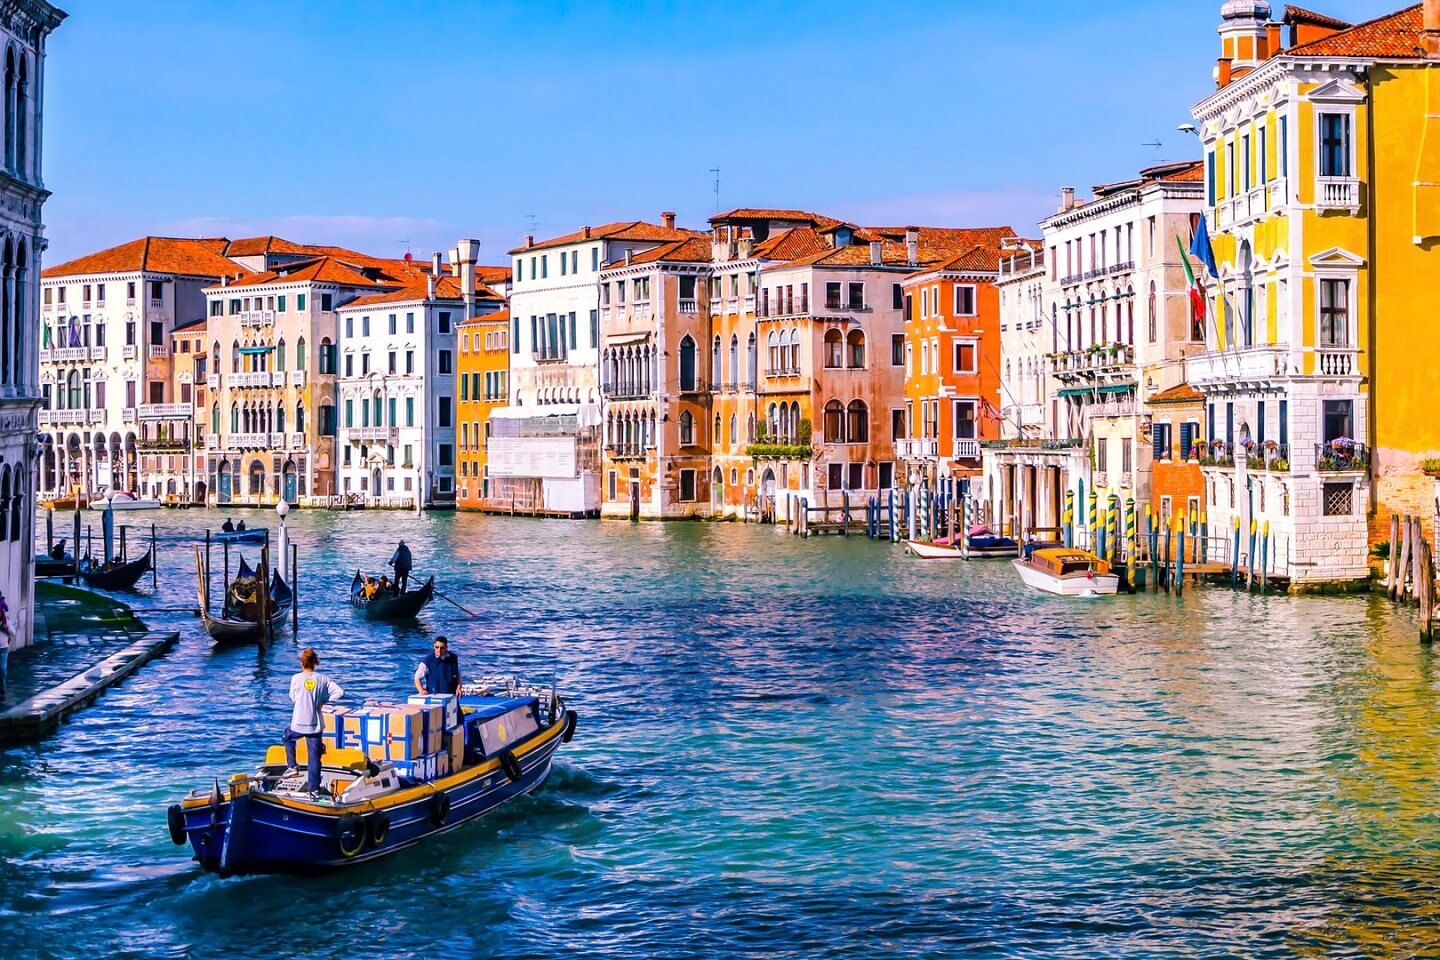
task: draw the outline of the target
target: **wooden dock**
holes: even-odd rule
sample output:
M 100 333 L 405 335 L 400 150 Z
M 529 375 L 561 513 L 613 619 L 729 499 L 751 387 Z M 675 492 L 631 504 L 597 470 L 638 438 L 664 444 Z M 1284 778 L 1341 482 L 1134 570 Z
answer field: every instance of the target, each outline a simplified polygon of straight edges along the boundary
M 0 713 L 0 743 L 32 742 L 40 739 L 60 724 L 69 715 L 97 698 L 101 692 L 124 679 L 144 664 L 168 651 L 178 640 L 177 632 L 150 632 L 136 635 L 134 642 L 110 655 L 86 670 L 55 686 L 51 687 Z

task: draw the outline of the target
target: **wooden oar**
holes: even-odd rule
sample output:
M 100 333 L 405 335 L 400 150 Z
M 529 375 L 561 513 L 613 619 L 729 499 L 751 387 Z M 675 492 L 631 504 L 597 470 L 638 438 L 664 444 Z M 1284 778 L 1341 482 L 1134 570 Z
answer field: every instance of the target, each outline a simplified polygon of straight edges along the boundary
M 478 619 L 478 615 L 452 599 L 445 594 L 438 590 L 433 590 L 434 595 L 439 597 L 456 607 L 468 615 Z

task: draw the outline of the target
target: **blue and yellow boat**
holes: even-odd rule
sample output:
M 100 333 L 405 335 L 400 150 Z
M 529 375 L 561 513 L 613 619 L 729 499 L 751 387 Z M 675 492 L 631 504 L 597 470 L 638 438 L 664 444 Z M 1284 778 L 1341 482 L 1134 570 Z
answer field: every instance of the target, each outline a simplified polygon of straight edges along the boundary
M 371 759 L 359 748 L 331 748 L 322 753 L 322 784 L 318 795 L 307 792 L 304 773 L 288 770 L 283 746 L 270 746 L 264 763 L 252 774 L 234 774 L 223 787 L 217 779 L 211 790 L 195 790 L 168 810 L 170 837 L 178 845 L 189 844 L 203 869 L 223 875 L 314 873 L 377 859 L 456 829 L 539 787 L 548 777 L 557 748 L 572 738 L 578 718 L 553 691 L 504 677 L 505 684 L 463 692 L 459 700 L 465 732 L 464 760 L 446 775 L 420 778 L 412 766 Z M 298 760 L 304 764 L 303 740 Z

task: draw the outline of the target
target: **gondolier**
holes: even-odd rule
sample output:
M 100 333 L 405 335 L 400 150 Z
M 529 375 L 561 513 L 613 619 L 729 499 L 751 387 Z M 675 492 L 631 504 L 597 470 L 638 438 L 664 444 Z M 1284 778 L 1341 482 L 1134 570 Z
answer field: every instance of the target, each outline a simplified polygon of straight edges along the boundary
M 326 675 L 316 672 L 319 661 L 318 654 L 308 646 L 300 654 L 301 671 L 292 676 L 289 691 L 293 704 L 291 721 L 285 732 L 284 741 L 289 772 L 297 772 L 296 743 L 301 738 L 306 739 L 307 755 L 307 790 L 313 794 L 319 791 L 321 776 L 322 730 L 321 707 L 343 697 L 344 690 Z
M 457 656 L 448 650 L 448 639 L 440 635 L 433 643 L 433 652 L 424 657 L 418 666 L 414 678 L 418 694 L 458 694 L 461 684 L 460 673 Z
M 399 593 L 405 593 L 408 581 L 408 577 L 413 565 L 413 558 L 410 550 L 402 539 L 388 564 L 395 568 L 396 578 L 396 588 Z

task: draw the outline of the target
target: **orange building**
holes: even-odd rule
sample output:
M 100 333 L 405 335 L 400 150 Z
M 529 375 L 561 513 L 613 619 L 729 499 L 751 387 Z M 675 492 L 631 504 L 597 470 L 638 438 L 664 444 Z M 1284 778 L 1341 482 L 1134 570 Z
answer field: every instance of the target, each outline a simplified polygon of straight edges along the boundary
M 1205 480 L 1201 469 L 1198 446 L 1204 443 L 1201 428 L 1205 410 L 1204 395 L 1186 382 L 1151 396 L 1146 402 L 1150 409 L 1152 450 L 1151 505 L 1154 514 L 1163 524 L 1183 511 L 1192 517 L 1200 512 L 1205 501 Z
M 458 326 L 459 338 L 457 366 L 458 453 L 457 457 L 458 481 L 457 507 L 461 509 L 482 510 L 487 508 L 491 496 L 487 451 L 491 428 L 489 420 L 493 410 L 507 405 L 509 392 L 510 314 L 508 309 L 467 319 Z
M 935 267 L 913 273 L 904 280 L 905 402 L 903 437 L 897 431 L 896 454 L 908 479 L 928 481 L 933 486 L 941 477 L 981 475 L 981 441 L 1001 437 L 1000 317 L 999 296 L 996 286 L 1003 243 L 1013 232 L 1006 228 L 998 231 L 984 231 L 987 236 Z

